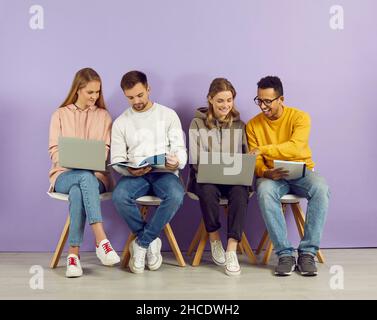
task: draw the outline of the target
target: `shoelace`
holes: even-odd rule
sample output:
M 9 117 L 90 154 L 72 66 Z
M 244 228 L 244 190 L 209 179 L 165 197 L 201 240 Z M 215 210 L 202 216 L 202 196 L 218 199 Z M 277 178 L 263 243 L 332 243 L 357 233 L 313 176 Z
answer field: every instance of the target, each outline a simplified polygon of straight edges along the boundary
M 154 257 L 154 253 L 153 253 L 155 249 L 155 246 L 153 241 L 147 250 L 147 256 L 149 260 Z
M 113 251 L 113 250 L 109 242 L 105 242 L 107 243 L 102 244 L 102 248 L 104 249 L 105 253 L 106 254 L 107 254 L 112 251 Z
M 237 267 L 239 266 L 238 261 L 235 255 L 234 254 L 231 254 L 227 255 L 229 258 L 228 262 L 227 260 L 229 266 L 233 267 Z
M 299 256 L 300 264 L 309 265 L 313 265 L 315 264 L 314 257 L 312 255 L 308 254 L 303 254 Z
M 225 254 L 223 253 L 223 249 L 221 245 L 221 243 L 220 245 L 217 241 L 215 242 L 214 243 L 212 247 L 213 247 L 214 254 L 215 256 L 219 256 Z
M 137 250 L 139 251 L 136 251 L 134 256 L 136 264 L 144 265 L 145 263 L 145 252 L 141 250 Z
M 71 265 L 77 266 L 77 260 L 76 262 L 77 258 L 73 257 L 69 257 L 68 259 L 68 263 L 71 267 Z
M 281 257 L 279 260 L 279 265 L 290 265 L 294 264 L 294 260 L 293 260 L 294 258 L 290 256 L 283 256 L 285 257 Z

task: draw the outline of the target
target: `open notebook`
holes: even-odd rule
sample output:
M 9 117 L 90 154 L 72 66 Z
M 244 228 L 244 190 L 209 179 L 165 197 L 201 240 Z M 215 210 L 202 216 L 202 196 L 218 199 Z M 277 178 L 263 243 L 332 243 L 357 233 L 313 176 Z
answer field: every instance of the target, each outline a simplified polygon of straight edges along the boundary
M 150 166 L 158 168 L 164 168 L 165 166 L 165 154 L 157 154 L 159 155 L 155 155 L 148 157 L 147 157 L 139 161 L 129 161 L 117 162 L 109 164 L 109 166 L 113 166 L 118 165 L 118 166 L 136 168 L 136 169 L 141 168 L 148 166 Z
M 285 180 L 290 180 L 297 179 L 301 178 L 305 176 L 306 169 L 306 165 L 305 162 L 286 161 L 282 160 L 274 160 L 274 168 L 283 168 L 283 169 L 288 171 L 289 173 L 288 177 L 285 178 Z

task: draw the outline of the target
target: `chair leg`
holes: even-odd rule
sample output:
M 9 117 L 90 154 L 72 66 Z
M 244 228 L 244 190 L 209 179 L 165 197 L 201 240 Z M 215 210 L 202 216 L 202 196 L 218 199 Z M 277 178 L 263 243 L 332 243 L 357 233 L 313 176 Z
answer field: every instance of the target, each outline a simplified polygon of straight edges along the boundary
M 141 214 L 143 219 L 145 220 L 146 216 L 148 212 L 148 208 L 149 210 L 148 206 L 141 206 L 140 211 Z
M 304 212 L 303 212 L 299 203 L 298 203 L 291 204 L 291 205 L 293 213 L 296 223 L 300 236 L 302 239 L 304 236 L 305 216 Z M 318 249 L 317 255 L 318 261 L 321 263 L 325 263 L 325 259 L 323 254 L 320 249 L 319 251 Z
M 237 247 L 237 253 L 243 255 L 241 254 L 245 254 L 245 250 L 243 246 L 243 243 L 242 242 L 238 242 Z
M 241 241 L 243 248 L 245 251 L 245 252 L 249 258 L 249 259 L 252 264 L 256 264 L 257 262 L 256 256 L 254 254 L 248 241 L 246 236 L 244 232 L 243 231 Z
M 297 227 L 299 234 L 301 238 L 301 240 L 304 236 L 304 228 L 302 224 L 301 225 L 300 217 L 299 208 L 298 210 L 299 204 L 297 203 L 292 203 L 291 206 L 293 214 Z
M 273 245 L 271 240 L 269 238 L 267 245 L 265 254 L 262 261 L 263 264 L 267 265 L 270 259 L 273 249 Z
M 126 243 L 124 247 L 121 259 L 121 266 L 124 268 L 126 268 L 128 265 L 130 257 L 130 252 L 129 250 L 130 244 L 136 237 L 136 235 L 132 233 L 131 233 L 128 238 Z
M 177 260 L 179 266 L 184 267 L 186 266 L 186 264 L 183 257 L 180 249 L 177 242 L 171 227 L 169 223 L 167 223 L 164 228 L 165 233 L 175 256 Z
M 58 264 L 63 250 L 68 237 L 70 222 L 70 218 L 69 213 L 66 221 L 59 240 L 57 245 L 53 256 L 50 263 L 50 268 L 56 268 Z
M 261 240 L 257 248 L 256 253 L 258 256 L 265 245 L 266 243 L 266 242 L 269 238 L 268 232 L 266 229 L 265 232 L 264 232 Z
M 205 229 L 203 230 L 202 231 L 200 241 L 195 254 L 192 264 L 193 267 L 195 267 L 199 265 L 205 248 L 207 242 L 209 237 L 209 235 L 206 231 Z
M 198 227 L 194 237 L 192 241 L 187 252 L 188 257 L 189 255 L 190 257 L 192 253 L 197 246 L 200 240 L 202 232 L 203 232 L 203 228 L 205 228 L 203 219 L 202 218 L 200 224 Z
M 319 262 L 321 263 L 325 263 L 325 258 L 322 252 L 320 251 L 322 250 L 318 250 L 317 253 L 317 255 L 316 255 L 318 259 Z

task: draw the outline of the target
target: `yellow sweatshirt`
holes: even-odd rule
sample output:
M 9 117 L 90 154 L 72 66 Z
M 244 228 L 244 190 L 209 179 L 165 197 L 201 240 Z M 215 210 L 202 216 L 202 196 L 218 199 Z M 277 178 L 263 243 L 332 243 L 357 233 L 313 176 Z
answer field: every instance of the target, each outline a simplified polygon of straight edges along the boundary
M 261 113 L 256 116 L 249 121 L 246 126 L 246 131 L 248 142 L 249 150 L 257 148 L 262 152 L 257 158 L 255 172 L 258 177 L 262 177 L 265 170 L 273 168 L 273 160 L 300 161 L 304 161 L 309 169 L 313 169 L 315 165 L 312 159 L 311 150 L 309 146 L 309 139 L 311 123 L 310 117 L 307 113 L 295 108 L 284 106 L 283 114 L 278 120 L 270 120 Z

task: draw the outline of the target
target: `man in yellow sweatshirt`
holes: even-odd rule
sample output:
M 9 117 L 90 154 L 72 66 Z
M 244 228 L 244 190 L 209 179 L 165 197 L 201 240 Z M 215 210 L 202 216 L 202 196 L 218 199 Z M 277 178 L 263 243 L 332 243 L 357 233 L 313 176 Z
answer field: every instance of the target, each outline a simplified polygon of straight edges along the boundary
M 293 193 L 308 199 L 304 236 L 298 248 L 298 254 L 297 267 L 300 273 L 305 276 L 314 276 L 318 274 L 314 258 L 318 250 L 327 213 L 329 200 L 329 188 L 324 178 L 317 173 L 313 171 L 314 165 L 311 150 L 309 146 L 309 137 L 311 124 L 310 117 L 307 113 L 295 108 L 289 107 L 284 104 L 283 88 L 281 80 L 274 76 L 267 76 L 258 82 L 257 95 L 254 100 L 262 112 L 250 120 L 246 127 L 247 136 L 250 153 L 257 155 L 257 159 L 255 172 L 257 176 L 257 198 L 269 235 L 279 259 L 278 264 L 275 269 L 275 275 L 282 276 L 290 275 L 296 268 L 296 260 L 294 256 L 294 249 L 288 239 L 286 223 L 281 211 L 280 197 L 288 193 Z M 304 177 L 292 180 L 286 180 L 288 172 L 281 169 L 274 169 L 273 160 L 302 161 L 306 163 L 307 170 Z

